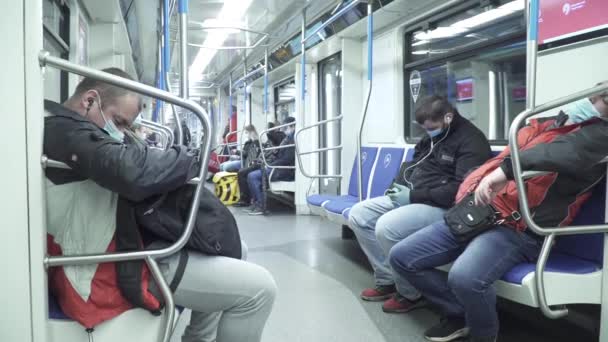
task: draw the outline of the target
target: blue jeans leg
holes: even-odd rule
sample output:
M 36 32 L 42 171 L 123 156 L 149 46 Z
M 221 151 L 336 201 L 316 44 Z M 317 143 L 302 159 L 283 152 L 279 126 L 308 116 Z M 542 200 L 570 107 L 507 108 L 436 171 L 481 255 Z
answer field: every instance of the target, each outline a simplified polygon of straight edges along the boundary
M 371 264 L 374 271 L 375 285 L 390 285 L 394 284 L 393 275 L 388 263 L 386 255 L 378 243 L 375 232 L 377 221 L 381 216 L 398 207 L 398 204 L 394 203 L 386 195 L 372 199 L 363 201 L 355 205 L 351 210 L 349 216 L 349 225 L 353 230 L 361 247 L 366 255 Z
M 383 255 L 388 256 L 392 247 L 399 242 L 405 239 L 414 233 L 443 218 L 445 211 L 444 209 L 423 204 L 410 204 L 393 210 L 380 217 L 376 224 L 375 232 L 377 241 L 382 249 Z M 415 300 L 420 297 L 420 293 L 404 278 L 394 271 L 393 276 L 398 292 L 403 296 L 411 300 Z
M 248 180 L 248 184 L 250 189 L 250 193 L 255 204 L 261 205 L 262 197 L 262 170 L 257 170 L 252 172 L 247 176 Z
M 220 171 L 227 172 L 237 172 L 241 167 L 241 162 L 240 160 L 237 160 L 233 161 L 229 161 L 225 162 L 220 165 Z
M 442 220 L 427 227 L 394 246 L 390 254 L 390 262 L 394 270 L 403 276 L 428 299 L 439 306 L 446 316 L 464 317 L 473 336 L 480 337 L 494 336 L 498 334 L 499 324 L 496 309 L 496 292 L 493 284 L 518 263 L 534 261 L 538 256 L 540 245 L 536 240 L 524 233 L 518 232 L 508 227 L 499 226 L 478 236 L 468 244 L 458 242 Z M 455 261 L 447 276 L 434 268 L 451 262 Z

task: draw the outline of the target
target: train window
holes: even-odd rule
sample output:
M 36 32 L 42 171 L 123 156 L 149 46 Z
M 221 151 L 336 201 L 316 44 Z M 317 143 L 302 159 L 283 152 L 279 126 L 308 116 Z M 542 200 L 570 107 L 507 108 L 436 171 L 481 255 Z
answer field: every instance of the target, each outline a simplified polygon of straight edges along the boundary
M 406 35 L 408 48 L 405 67 L 406 85 L 406 134 L 409 139 L 417 140 L 424 132 L 419 126 L 413 123 L 414 111 L 418 99 L 435 94 L 446 96 L 458 109 L 460 113 L 483 131 L 491 141 L 506 141 L 511 120 L 525 108 L 526 91 L 525 86 L 525 22 L 523 10 L 524 1 L 504 1 L 496 6 L 481 8 L 474 8 L 437 23 L 436 27 L 430 30 L 411 30 Z
M 319 62 L 319 121 L 335 118 L 341 114 L 341 94 L 342 72 L 342 63 L 341 54 L 337 54 Z M 339 123 L 329 123 L 331 124 L 321 126 L 321 130 L 319 136 L 319 148 L 333 147 L 341 144 L 341 127 Z M 319 174 L 328 174 L 335 175 L 340 174 L 340 151 L 328 151 L 321 153 L 319 169 Z M 336 179 L 325 179 L 320 182 L 319 193 L 326 194 L 340 194 L 340 182 Z
M 295 116 L 296 97 L 296 93 L 295 80 L 290 78 L 289 80 L 282 82 L 274 88 L 275 110 L 275 120 L 282 122 L 289 116 Z
M 43 3 L 43 20 L 44 42 L 44 49 L 54 55 L 65 59 L 69 59 L 69 41 L 70 13 L 68 8 L 63 1 L 55 0 L 45 0 Z M 45 79 L 45 97 L 57 101 L 62 102 L 66 100 L 68 96 L 68 73 L 63 71 L 47 68 Z

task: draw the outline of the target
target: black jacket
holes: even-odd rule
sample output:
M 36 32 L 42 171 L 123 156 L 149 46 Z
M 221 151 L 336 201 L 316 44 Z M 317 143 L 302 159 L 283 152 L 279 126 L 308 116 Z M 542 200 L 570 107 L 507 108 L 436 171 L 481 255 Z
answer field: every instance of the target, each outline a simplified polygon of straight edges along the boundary
M 242 153 L 242 157 L 243 167 L 251 167 L 260 156 L 261 151 L 258 139 L 255 140 L 250 140 L 246 141 L 243 147 Z
M 606 166 L 598 163 L 608 156 L 608 119 L 594 119 L 586 124 L 576 131 L 559 137 L 550 143 L 537 145 L 520 153 L 520 159 L 523 170 L 545 171 L 556 172 L 576 177 L 582 176 L 584 178 L 590 174 L 603 173 Z M 508 179 L 513 179 L 511 159 L 506 157 L 501 166 Z
M 402 164 L 399 174 L 394 181 L 402 185 L 408 185 L 408 180 L 413 186 L 410 195 L 410 203 L 420 203 L 443 208 L 448 208 L 452 206 L 460 184 L 470 170 L 481 165 L 491 157 L 491 151 L 489 143 L 484 134 L 468 120 L 458 115 L 453 118 L 450 129 L 432 139 L 435 145 L 430 156 L 422 160 L 431 151 L 431 138 L 427 135 L 416 145 L 413 161 Z
M 103 130 L 86 118 L 53 101 L 45 101 L 45 109 L 54 115 L 45 118 L 44 139 L 44 154 L 51 159 L 67 163 L 72 169 L 71 175 L 84 179 L 90 179 L 99 185 L 114 192 L 131 201 L 138 202 L 151 196 L 172 191 L 185 184 L 198 174 L 200 163 L 197 156 L 188 151 L 185 146 L 174 146 L 168 150 L 153 149 L 137 144 L 124 144 L 113 139 Z M 65 175 L 65 171 L 50 168 L 46 170 L 47 176 Z
M 272 166 L 295 166 L 295 147 L 291 146 L 283 149 L 278 149 L 277 157 L 272 163 L 268 163 Z M 271 181 L 293 181 L 295 173 L 293 169 L 276 169 L 273 174 Z M 293 135 L 287 135 L 283 140 L 279 146 L 291 145 L 295 144 Z

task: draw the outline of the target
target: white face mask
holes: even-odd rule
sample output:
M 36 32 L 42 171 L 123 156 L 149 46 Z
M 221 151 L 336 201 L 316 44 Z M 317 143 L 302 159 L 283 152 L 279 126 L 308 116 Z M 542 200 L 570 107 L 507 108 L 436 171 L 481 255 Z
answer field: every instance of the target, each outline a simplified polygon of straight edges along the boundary
M 124 133 L 117 128 L 113 121 L 108 121 L 103 112 L 101 104 L 101 99 L 99 95 L 98 96 L 98 106 L 102 117 L 105 123 L 104 128 L 103 128 L 111 137 L 120 142 L 124 142 Z
M 565 107 L 564 111 L 569 117 L 569 121 L 573 123 L 579 123 L 595 117 L 600 117 L 601 115 L 594 106 L 588 98 L 585 98 L 571 103 Z

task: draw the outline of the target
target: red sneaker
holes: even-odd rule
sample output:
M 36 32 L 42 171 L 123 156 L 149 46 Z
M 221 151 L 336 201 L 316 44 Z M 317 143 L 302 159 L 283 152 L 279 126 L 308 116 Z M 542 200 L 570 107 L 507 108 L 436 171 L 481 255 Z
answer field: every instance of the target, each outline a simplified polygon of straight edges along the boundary
M 360 296 L 363 300 L 370 301 L 382 301 L 388 299 L 396 293 L 395 285 L 379 285 L 374 288 L 370 288 L 363 290 Z
M 389 313 L 406 313 L 413 310 L 427 306 L 429 304 L 422 298 L 415 301 L 411 301 L 397 293 L 395 293 L 391 298 L 384 302 L 382 308 L 384 312 Z

